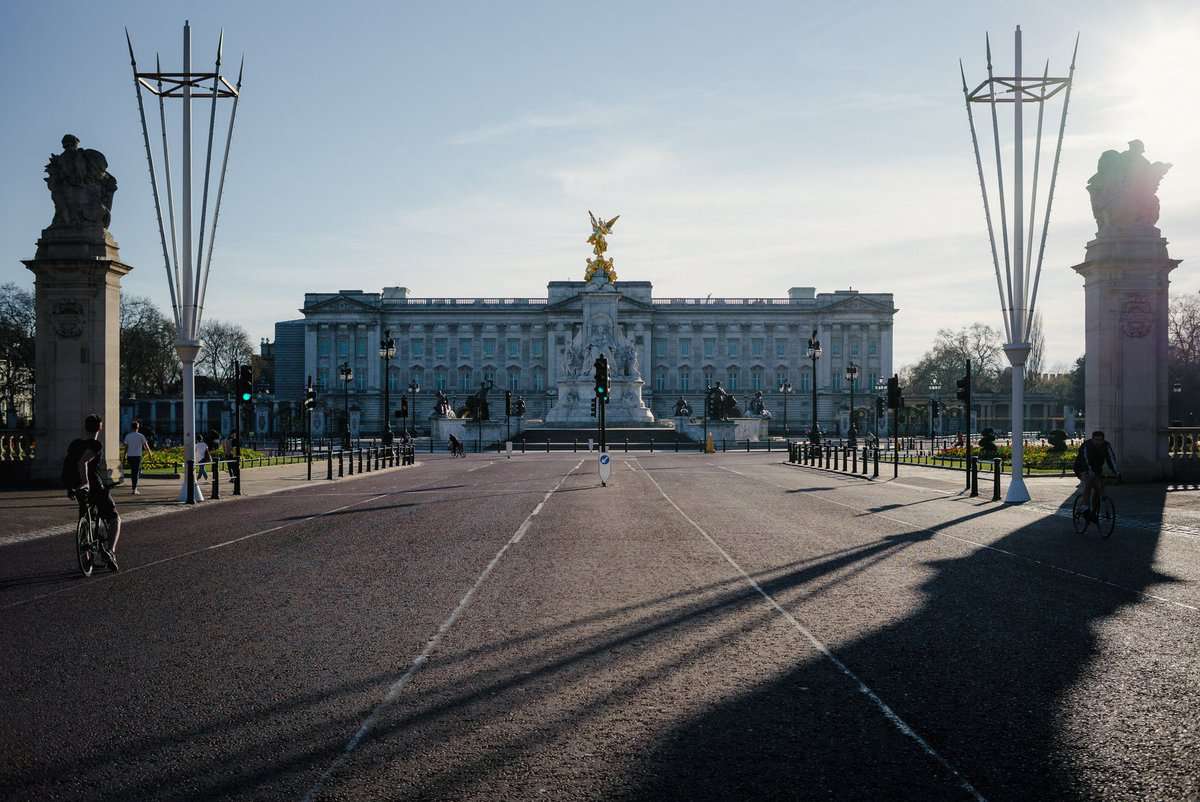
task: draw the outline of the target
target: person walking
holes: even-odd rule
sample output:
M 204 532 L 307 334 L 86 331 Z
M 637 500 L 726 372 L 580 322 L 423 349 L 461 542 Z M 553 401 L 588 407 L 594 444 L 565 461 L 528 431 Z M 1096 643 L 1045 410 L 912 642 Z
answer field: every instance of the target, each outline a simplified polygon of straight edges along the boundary
M 198 479 L 207 479 L 206 464 L 209 458 L 209 445 L 202 436 L 197 435 L 197 440 L 195 448 L 195 461 L 198 467 Z M 214 466 L 214 472 L 218 469 Z
M 140 476 L 142 457 L 146 454 L 152 453 L 148 440 L 140 431 L 141 426 L 140 421 L 135 419 L 132 424 L 132 430 L 125 436 L 124 441 L 126 448 L 126 457 L 130 472 L 131 482 L 131 494 L 140 495 L 138 488 Z

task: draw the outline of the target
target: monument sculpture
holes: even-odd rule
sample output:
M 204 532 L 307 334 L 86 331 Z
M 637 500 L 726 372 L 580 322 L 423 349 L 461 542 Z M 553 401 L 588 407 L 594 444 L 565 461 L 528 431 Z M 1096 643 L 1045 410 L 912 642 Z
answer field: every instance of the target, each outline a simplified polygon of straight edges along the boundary
M 675 405 L 674 414 L 675 417 L 690 417 L 692 413 L 691 408 L 683 397 L 680 397 Z
M 592 232 L 587 241 L 592 247 L 593 257 L 588 260 L 580 298 L 582 302 L 582 325 L 578 333 L 558 352 L 557 399 L 545 418 L 547 423 L 592 424 L 590 401 L 595 397 L 592 382 L 594 361 L 604 354 L 610 367 L 611 400 L 606 408 L 606 418 L 609 424 L 636 424 L 653 422 L 654 417 L 644 402 L 642 392 L 643 382 L 637 344 L 626 337 L 619 324 L 619 307 L 621 295 L 615 285 L 616 275 L 612 258 L 604 256 L 608 248 L 607 239 L 620 215 L 607 220 L 589 211 Z
M 490 389 L 489 385 L 485 382 L 481 382 L 479 390 L 467 398 L 466 405 L 459 416 L 476 421 L 489 419 L 489 414 L 488 393 Z
M 756 391 L 748 406 L 748 411 L 753 415 L 764 418 L 771 418 L 772 414 L 766 407 L 762 391 Z
M 1169 274 L 1181 261 L 1169 257 L 1166 240 L 1156 226 L 1159 215 L 1157 188 L 1171 165 L 1146 159 L 1142 141 L 1132 139 L 1126 151 L 1106 150 L 1100 157 L 1096 173 L 1086 184 L 1097 225 L 1097 236 L 1086 245 L 1086 261 L 1072 268 L 1084 277 L 1086 366 L 1085 371 L 1085 404 L 1088 431 L 1102 429 L 1119 453 L 1124 476 L 1136 480 L 1161 479 L 1170 473 L 1165 430 L 1168 424 L 1168 334 L 1167 330 Z
M 436 393 L 433 416 L 437 417 L 446 418 L 454 418 L 455 414 L 446 395 L 442 390 L 438 389 Z
M 121 278 L 133 268 L 121 262 L 117 243 L 108 231 L 117 182 L 100 150 L 80 149 L 80 138 L 68 133 L 62 139 L 63 153 L 51 155 L 44 171 L 54 210 L 52 221 L 38 240 L 35 258 L 22 261 L 35 275 L 36 347 L 36 377 L 34 431 L 38 446 L 30 477 L 37 480 L 56 480 L 68 444 L 78 436 L 83 419 L 90 413 L 99 414 L 106 422 L 102 436 L 106 466 L 110 473 L 119 472 L 119 315 Z
M 715 420 L 727 420 L 731 418 L 739 418 L 743 416 L 741 410 L 738 406 L 736 397 L 723 388 L 719 380 L 709 391 L 709 418 Z

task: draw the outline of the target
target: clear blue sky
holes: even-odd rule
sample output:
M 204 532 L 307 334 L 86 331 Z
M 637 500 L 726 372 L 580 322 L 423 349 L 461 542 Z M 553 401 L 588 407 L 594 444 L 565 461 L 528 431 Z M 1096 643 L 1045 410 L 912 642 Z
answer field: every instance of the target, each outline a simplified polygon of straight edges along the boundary
M 1173 289 L 1200 289 L 1200 114 L 1185 92 L 1194 81 L 1200 18 L 1192 3 L 865 4 L 633 3 L 153 2 L 74 3 L 9 0 L 0 7 L 0 92 L 5 112 L 0 141 L 5 179 L 0 186 L 0 281 L 32 282 L 18 259 L 32 255 L 36 238 L 53 214 L 41 169 L 67 131 L 106 154 L 119 183 L 111 228 L 133 270 L 124 287 L 169 306 L 123 32 L 128 24 L 144 70 L 161 50 L 165 70 L 179 68 L 182 20 L 192 19 L 197 69 L 211 59 L 219 27 L 225 27 L 228 73 L 245 51 L 246 75 L 208 297 L 208 316 L 241 322 L 255 338 L 272 335 L 274 320 L 295 318 L 304 292 L 403 285 L 419 296 L 544 295 L 546 280 L 582 277 L 588 209 L 621 216 L 609 251 L 622 278 L 654 281 L 657 295 L 783 295 L 791 285 L 895 292 L 898 307 L 895 359 L 902 365 L 919 357 L 939 327 L 1000 320 L 957 69 L 963 56 L 970 80 L 984 77 L 983 34 L 991 30 L 999 71 L 1011 68 L 1013 25 L 1023 25 L 1028 70 L 1051 58 L 1052 73 L 1065 69 L 1076 30 L 1083 36 L 1042 287 L 1050 362 L 1067 362 L 1083 351 L 1083 296 L 1075 265 L 1094 230 L 1084 185 L 1101 151 L 1141 137 L 1151 158 L 1175 163 L 1162 186 L 1162 229 L 1181 265 Z

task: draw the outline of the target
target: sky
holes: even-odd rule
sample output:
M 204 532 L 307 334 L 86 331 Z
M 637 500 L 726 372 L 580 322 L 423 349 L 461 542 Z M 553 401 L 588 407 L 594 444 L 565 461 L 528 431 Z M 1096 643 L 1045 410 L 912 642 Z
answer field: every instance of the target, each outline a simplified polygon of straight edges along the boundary
M 118 183 L 111 230 L 132 270 L 122 286 L 170 308 L 124 32 L 129 27 L 142 71 L 161 53 L 164 72 L 181 68 L 183 20 L 193 23 L 194 70 L 209 69 L 220 28 L 225 29 L 225 73 L 233 78 L 244 52 L 245 73 L 206 303 L 206 317 L 238 322 L 257 340 L 272 337 L 274 321 L 296 318 L 305 293 L 406 285 L 415 296 L 545 296 L 547 280 L 581 279 L 589 252 L 587 211 L 620 216 L 608 252 L 621 279 L 652 281 L 657 296 L 783 296 L 793 286 L 895 293 L 895 364 L 915 362 L 940 329 L 981 321 L 1001 329 L 1000 309 L 957 67 L 962 57 L 970 84 L 986 78 L 985 33 L 991 32 L 997 74 L 1011 74 L 1014 26 L 1022 25 L 1026 71 L 1065 75 L 1076 33 L 1081 42 L 1037 305 L 1044 311 L 1048 366 L 1066 365 L 1083 352 L 1084 299 L 1076 265 L 1095 231 L 1085 186 L 1102 152 L 1142 138 L 1148 158 L 1174 163 L 1162 185 L 1160 226 L 1181 266 L 1173 274 L 1172 293 L 1200 291 L 1200 113 L 1191 98 L 1200 11 L 1186 2 L 930 3 L 608 3 L 189 2 L 82 3 L 8 0 L 0 6 L 0 160 L 0 281 L 32 286 L 32 275 L 21 265 L 54 213 L 42 169 L 67 131 L 105 154 Z M 1060 106 L 1049 110 L 1042 173 L 1046 177 Z M 1010 171 L 1012 126 L 1004 112 L 1001 138 Z M 176 100 L 171 143 L 178 182 L 179 124 Z M 1037 118 L 1029 111 L 1025 141 L 1029 166 Z M 195 179 L 199 188 L 204 140 L 197 131 Z M 986 115 L 980 124 L 985 160 L 992 142 Z

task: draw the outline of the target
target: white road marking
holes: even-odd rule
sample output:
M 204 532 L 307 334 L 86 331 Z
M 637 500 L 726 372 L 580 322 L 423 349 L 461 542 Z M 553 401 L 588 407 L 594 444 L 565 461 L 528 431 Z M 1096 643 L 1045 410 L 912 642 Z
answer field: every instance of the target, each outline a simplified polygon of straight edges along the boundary
M 927 532 L 936 537 L 945 537 L 1002 554 L 1068 575 L 1087 580 L 1142 597 L 1178 607 L 1194 612 L 1200 612 L 1200 607 L 1195 606 L 1125 586 L 1097 577 L 1065 568 L 1034 558 L 981 542 L 948 533 L 943 529 L 938 530 L 894 517 L 888 514 L 865 509 L 822 495 L 808 494 L 819 500 L 846 508 L 860 514 L 872 515 L 911 528 L 915 531 Z M 723 470 L 753 481 L 760 481 L 760 477 L 753 477 L 722 465 Z M 766 483 L 783 490 L 788 491 L 793 489 L 762 479 Z M 1020 509 L 1021 505 L 1007 506 L 1003 509 Z
M 470 468 L 465 471 L 466 473 L 472 472 L 488 467 L 494 463 L 494 461 L 490 461 L 480 465 Z
M 848 667 L 830 651 L 828 647 L 814 635 L 790 613 L 747 572 L 708 532 L 689 516 L 666 493 L 654 477 L 642 467 L 642 471 L 651 481 L 665 500 L 695 529 L 709 542 L 731 567 L 735 569 L 751 586 L 758 593 L 806 639 L 816 651 L 829 660 L 842 673 L 855 684 L 860 692 L 867 697 L 900 732 L 917 743 L 922 750 L 957 779 L 962 789 L 981 802 L 985 802 L 985 798 L 927 742 L 917 733 L 888 705 Z
M 510 548 L 520 542 L 529 528 L 533 518 L 540 512 L 546 502 L 583 463 L 582 458 L 546 493 L 542 500 L 526 518 L 506 543 L 500 548 L 450 614 L 441 624 L 409 667 L 389 688 L 386 694 L 363 722 L 344 748 L 342 753 L 318 779 L 302 799 L 307 802 L 316 798 L 328 778 L 348 761 L 349 757 L 368 736 L 385 709 L 393 703 L 413 677 L 428 660 L 441 641 L 469 606 L 477 592 Z
M 274 532 L 348 509 L 355 506 L 384 498 L 389 493 L 383 493 L 300 519 L 275 526 L 225 541 L 156 560 L 124 569 L 118 573 L 105 573 L 88 581 L 0 606 L 0 610 L 9 609 L 61 594 L 90 587 L 101 581 L 111 580 L 184 558 L 227 547 L 231 545 Z

